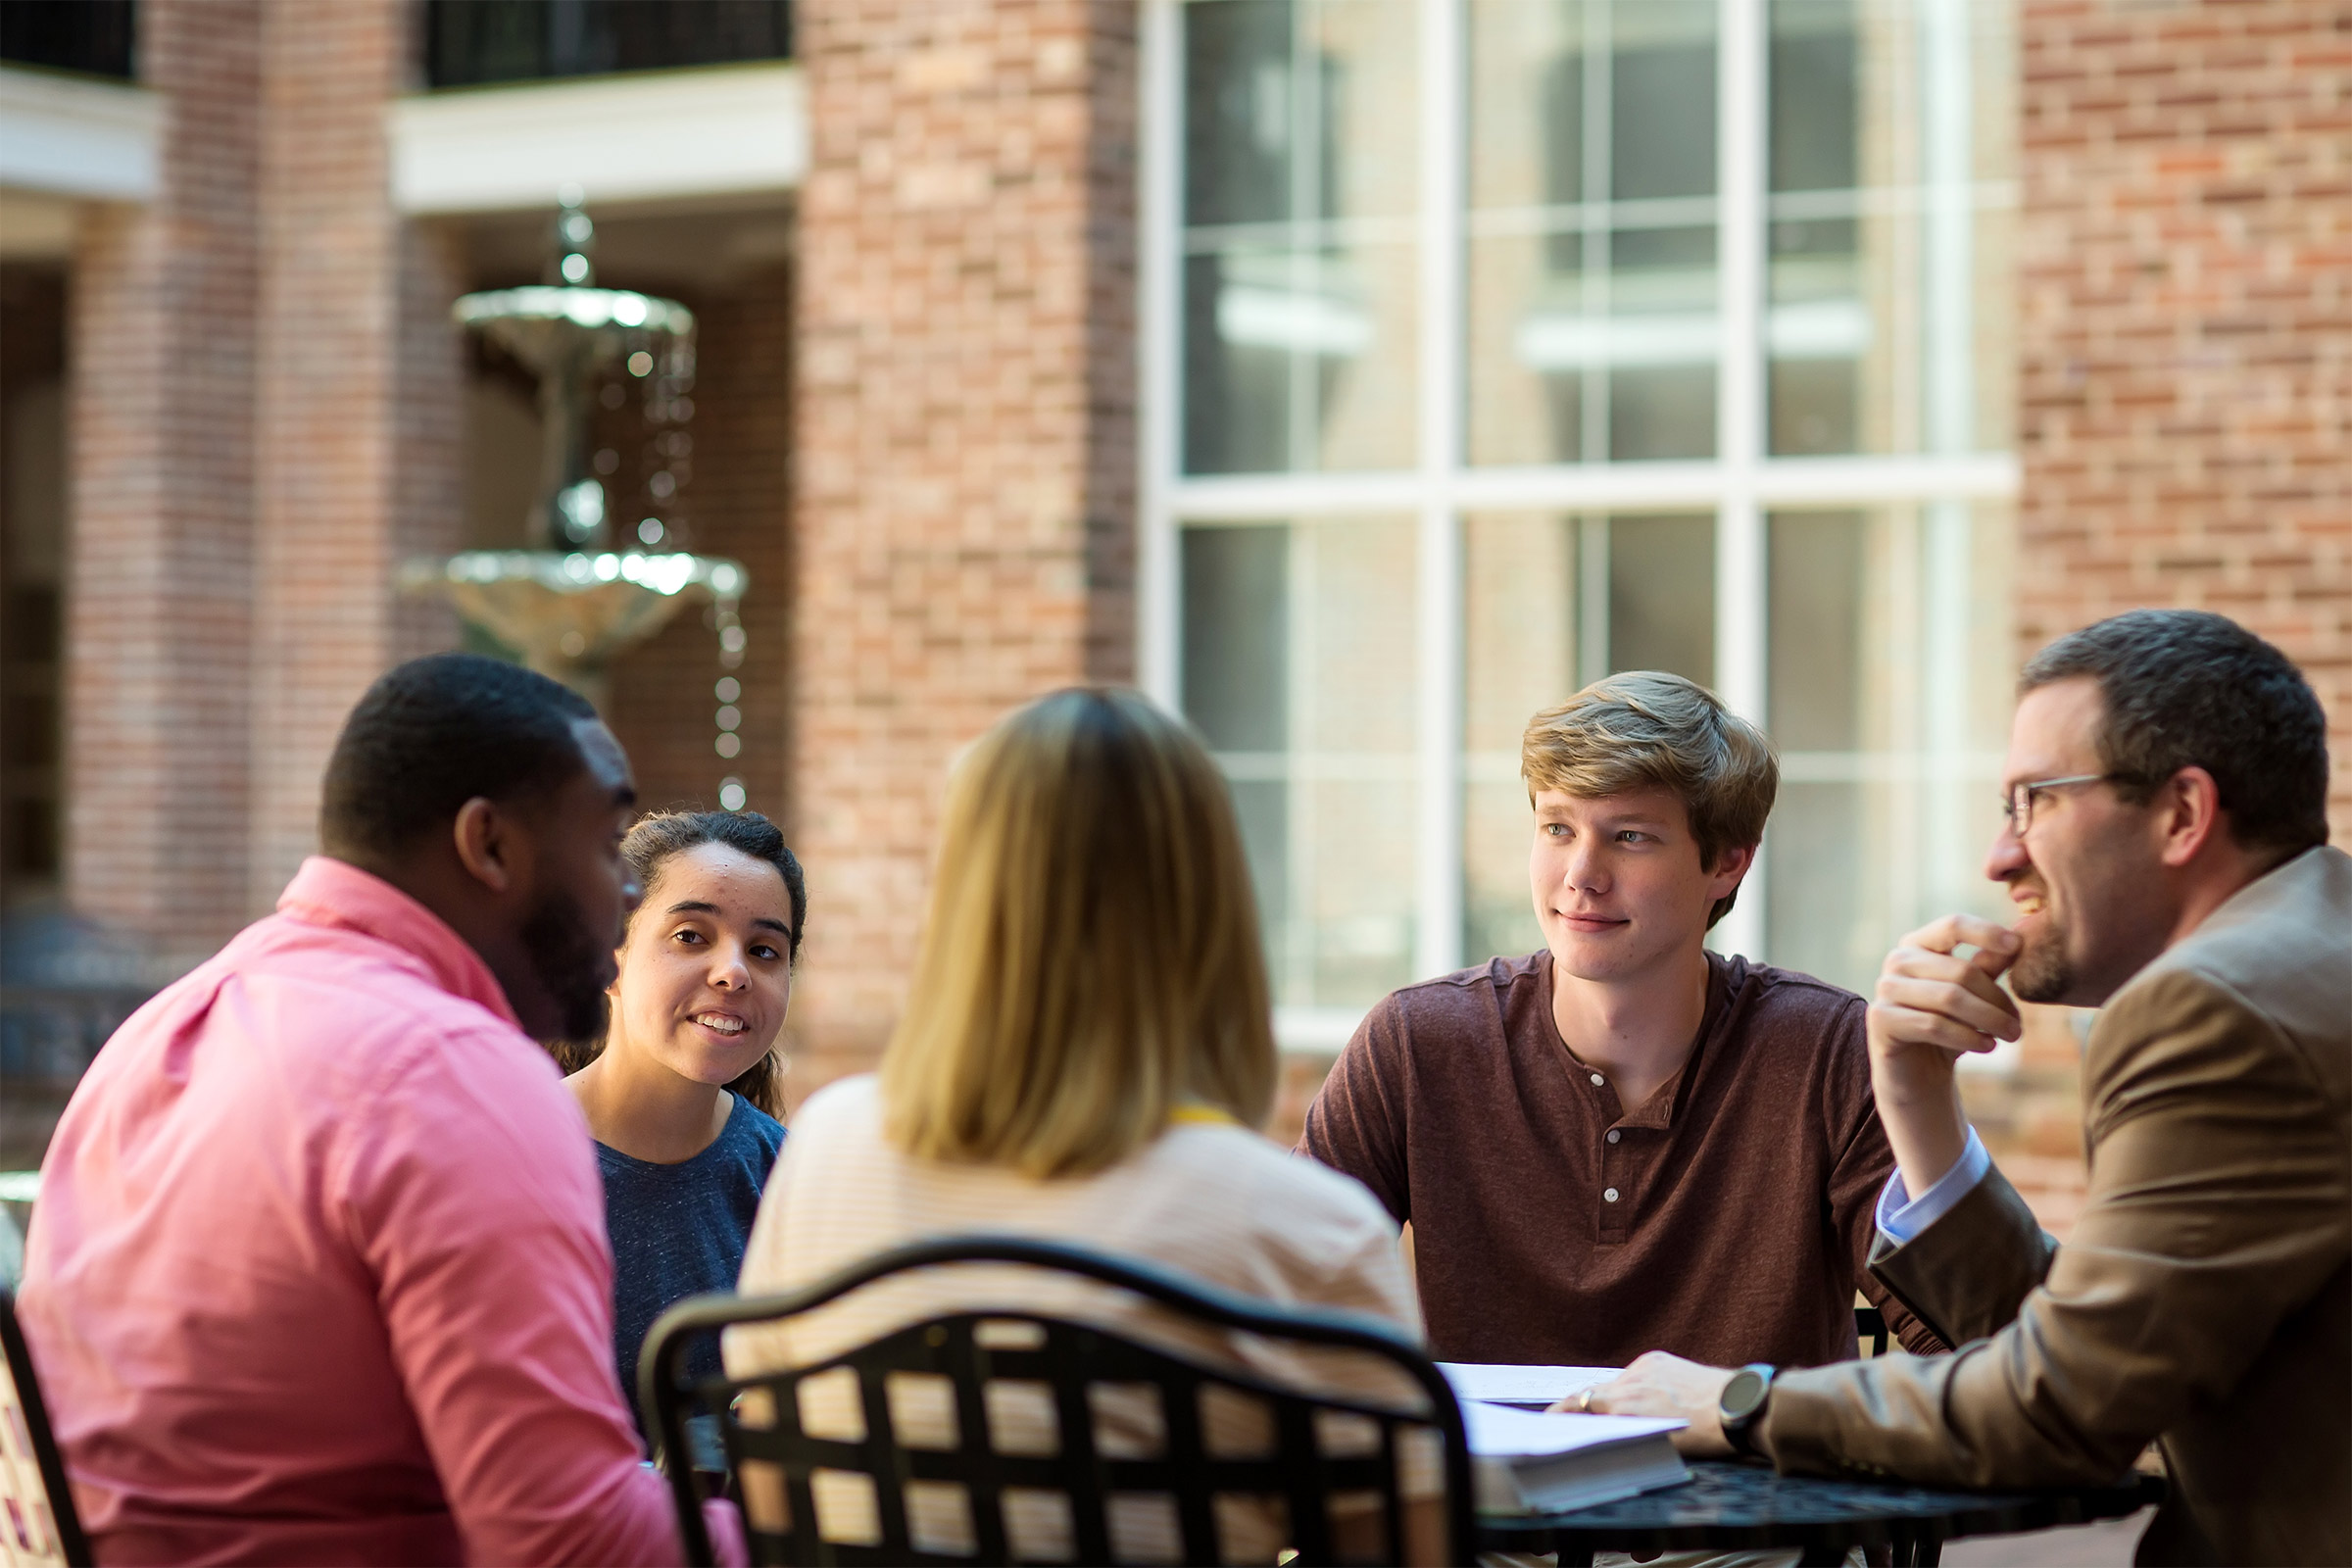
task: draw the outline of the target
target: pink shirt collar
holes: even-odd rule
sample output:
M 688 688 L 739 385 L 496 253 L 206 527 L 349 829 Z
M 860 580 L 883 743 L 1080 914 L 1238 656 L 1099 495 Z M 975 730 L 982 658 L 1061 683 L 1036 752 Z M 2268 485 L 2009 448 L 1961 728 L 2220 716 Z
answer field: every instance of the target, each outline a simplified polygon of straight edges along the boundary
M 350 863 L 320 855 L 307 858 L 278 900 L 277 912 L 291 919 L 323 928 L 343 929 L 375 938 L 412 956 L 422 964 L 430 981 L 444 991 L 483 1006 L 519 1031 L 521 1026 L 497 979 L 475 950 L 439 916 L 389 883 Z

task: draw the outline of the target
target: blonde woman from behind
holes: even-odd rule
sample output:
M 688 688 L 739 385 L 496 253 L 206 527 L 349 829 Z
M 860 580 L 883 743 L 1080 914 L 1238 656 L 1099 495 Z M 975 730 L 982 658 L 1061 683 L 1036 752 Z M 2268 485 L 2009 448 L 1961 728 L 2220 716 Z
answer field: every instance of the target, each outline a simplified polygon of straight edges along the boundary
M 754 1225 L 740 1286 L 748 1294 L 789 1290 L 906 1241 L 964 1233 L 1025 1234 L 1138 1258 L 1267 1302 L 1363 1313 L 1419 1338 L 1419 1317 L 1391 1218 L 1357 1182 L 1287 1153 L 1255 1131 L 1269 1109 L 1277 1071 L 1268 992 L 1244 851 L 1225 783 L 1200 743 L 1181 722 L 1131 691 L 1071 688 L 1041 698 L 998 721 L 957 763 L 949 782 L 928 920 L 907 1006 L 876 1075 L 836 1082 L 802 1105 Z M 1098 1322 L 1185 1355 L 1304 1389 L 1372 1395 L 1410 1404 L 1396 1374 L 1353 1356 L 1288 1350 L 1191 1326 L 1088 1281 L 1008 1266 L 963 1265 L 890 1279 L 791 1323 L 733 1332 L 726 1354 L 731 1373 L 812 1363 L 927 1317 L 996 1305 Z M 1180 1550 L 1173 1511 L 1123 1498 L 1111 1508 L 1112 1545 L 1124 1560 L 1173 1561 Z M 1017 1512 L 1008 1498 L 1007 1530 L 1025 1561 L 1068 1554 L 1067 1517 L 1049 1507 Z M 1273 1516 L 1240 1508 L 1223 1517 L 1227 1561 L 1269 1561 L 1284 1542 Z M 918 1508 L 910 1522 L 918 1546 L 969 1550 L 960 1508 L 927 1519 Z M 815 1434 L 854 1436 L 859 1427 L 845 1375 L 838 1411 L 819 1411 L 814 1379 L 803 1413 Z M 952 1415 L 943 1408 L 937 1446 L 954 1446 Z M 1041 1401 L 1032 1423 L 1044 1439 L 1052 1417 Z

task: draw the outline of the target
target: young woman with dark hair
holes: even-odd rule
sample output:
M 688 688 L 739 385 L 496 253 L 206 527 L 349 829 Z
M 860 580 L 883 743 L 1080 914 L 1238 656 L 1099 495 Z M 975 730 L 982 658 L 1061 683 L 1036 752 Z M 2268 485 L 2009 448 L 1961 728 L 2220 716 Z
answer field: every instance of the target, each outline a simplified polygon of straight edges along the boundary
M 572 1054 L 567 1081 L 588 1120 L 605 1187 L 608 1228 L 614 1254 L 616 1357 L 622 1388 L 633 1399 L 638 1352 L 650 1324 L 668 1304 L 695 1293 L 733 1289 L 760 1198 L 782 1144 L 781 1061 L 774 1048 L 786 1016 L 807 902 L 802 870 L 774 825 L 757 812 L 665 812 L 642 818 L 624 839 L 622 854 L 644 893 L 618 951 L 606 1038 Z M 714 1348 L 706 1371 L 719 1370 Z

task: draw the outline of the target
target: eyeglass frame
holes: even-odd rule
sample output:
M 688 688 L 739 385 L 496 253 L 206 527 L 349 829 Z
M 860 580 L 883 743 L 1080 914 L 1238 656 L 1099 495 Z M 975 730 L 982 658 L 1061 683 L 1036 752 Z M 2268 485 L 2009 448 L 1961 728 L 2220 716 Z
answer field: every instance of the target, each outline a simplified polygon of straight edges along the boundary
M 2112 771 L 2107 772 L 2063 776 L 2016 783 L 2001 798 L 2001 810 L 2009 831 L 2021 843 L 2030 829 L 2034 813 L 2034 796 L 2038 792 L 2065 786 L 2092 783 L 2122 783 L 2134 781 L 2136 775 Z

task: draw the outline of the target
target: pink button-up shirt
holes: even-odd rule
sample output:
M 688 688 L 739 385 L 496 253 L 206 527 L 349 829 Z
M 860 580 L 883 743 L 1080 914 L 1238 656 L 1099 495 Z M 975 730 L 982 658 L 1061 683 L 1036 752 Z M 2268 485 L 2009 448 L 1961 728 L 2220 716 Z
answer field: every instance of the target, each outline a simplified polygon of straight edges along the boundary
M 60 1122 L 45 1164 L 20 1308 L 86 1528 L 102 1562 L 674 1563 L 680 1551 L 669 1494 L 648 1469 L 616 1385 L 612 1356 L 612 1268 L 588 1129 L 548 1055 L 521 1033 L 497 982 L 473 950 L 421 905 L 348 863 L 309 859 L 269 916 L 144 1007 L 102 1050 Z

